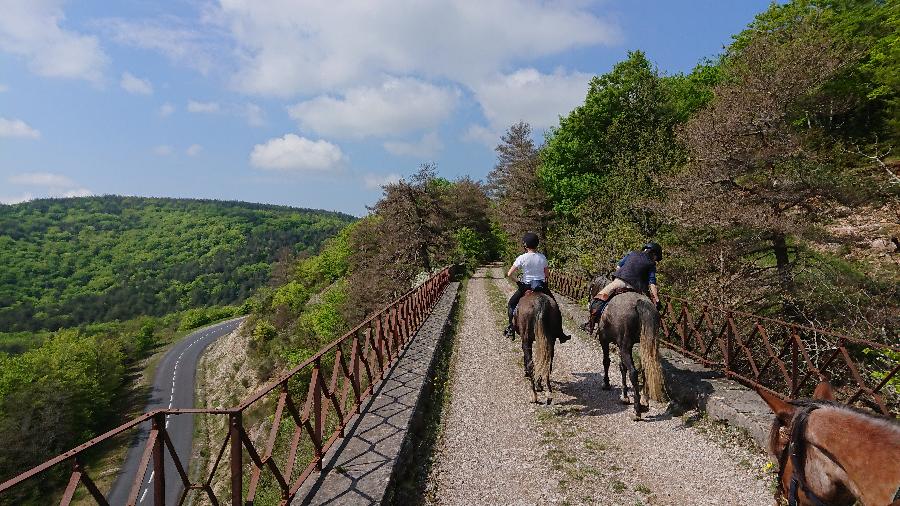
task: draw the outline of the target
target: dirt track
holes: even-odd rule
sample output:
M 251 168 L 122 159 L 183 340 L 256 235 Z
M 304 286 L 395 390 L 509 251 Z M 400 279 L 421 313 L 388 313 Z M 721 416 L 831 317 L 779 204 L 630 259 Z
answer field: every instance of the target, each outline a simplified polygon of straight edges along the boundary
M 514 289 L 499 269 L 480 269 L 470 281 L 456 346 L 451 399 L 445 411 L 441 438 L 427 489 L 427 501 L 432 504 L 673 504 L 684 505 L 716 504 L 771 505 L 772 500 L 759 453 L 737 448 L 708 435 L 708 426 L 688 427 L 689 417 L 672 416 L 663 405 L 652 405 L 643 422 L 631 422 L 631 410 L 619 402 L 620 380 L 614 355 L 611 373 L 612 391 L 601 391 L 601 348 L 582 333 L 566 344 L 557 345 L 552 379 L 556 390 L 552 407 L 531 404 L 528 382 L 522 377 L 520 344 L 502 337 L 502 299 Z

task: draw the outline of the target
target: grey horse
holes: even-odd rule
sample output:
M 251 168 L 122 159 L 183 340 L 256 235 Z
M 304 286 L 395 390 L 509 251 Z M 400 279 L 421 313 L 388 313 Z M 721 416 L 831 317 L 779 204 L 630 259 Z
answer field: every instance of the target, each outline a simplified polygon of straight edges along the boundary
M 634 420 L 641 420 L 642 409 L 640 399 L 642 390 L 632 351 L 634 344 L 640 342 L 640 356 L 644 379 L 643 391 L 648 398 L 661 401 L 665 399 L 664 382 L 659 361 L 657 335 L 660 323 L 659 316 L 656 307 L 646 295 L 634 292 L 624 292 L 611 298 L 600 319 L 597 333 L 602 347 L 604 373 L 603 390 L 609 390 L 610 343 L 615 342 L 619 349 L 620 360 L 619 366 L 622 377 L 622 403 L 630 403 L 628 395 L 628 379 L 634 391 Z M 595 279 L 590 290 L 591 298 L 605 285 L 605 278 L 601 276 Z

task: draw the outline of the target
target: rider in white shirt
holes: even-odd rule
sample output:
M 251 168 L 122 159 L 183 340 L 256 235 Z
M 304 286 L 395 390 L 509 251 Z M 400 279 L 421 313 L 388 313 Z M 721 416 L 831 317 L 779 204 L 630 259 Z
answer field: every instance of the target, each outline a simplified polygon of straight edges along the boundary
M 508 312 L 509 324 L 504 334 L 510 338 L 514 333 L 512 321 L 514 311 L 521 297 L 529 290 L 539 290 L 551 295 L 546 281 L 549 274 L 548 262 L 544 255 L 536 251 L 539 244 L 539 237 L 533 233 L 526 233 L 523 238 L 523 246 L 526 252 L 518 256 L 507 273 L 507 277 L 512 276 L 517 270 L 521 270 L 521 280 L 517 281 L 518 289 L 510 298 L 508 304 Z M 570 337 L 564 335 L 559 342 L 565 342 Z

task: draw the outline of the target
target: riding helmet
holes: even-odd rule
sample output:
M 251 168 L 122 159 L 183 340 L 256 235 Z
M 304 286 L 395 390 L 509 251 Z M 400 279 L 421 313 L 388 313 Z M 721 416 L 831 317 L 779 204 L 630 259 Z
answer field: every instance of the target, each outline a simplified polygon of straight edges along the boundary
M 523 237 L 522 241 L 524 245 L 528 248 L 532 249 L 536 249 L 539 244 L 539 238 L 537 234 L 531 233 L 526 233 Z
M 656 256 L 657 260 L 662 260 L 663 256 L 662 247 L 657 243 L 653 242 L 649 242 L 644 245 L 642 249 L 646 251 L 648 250 L 652 252 Z

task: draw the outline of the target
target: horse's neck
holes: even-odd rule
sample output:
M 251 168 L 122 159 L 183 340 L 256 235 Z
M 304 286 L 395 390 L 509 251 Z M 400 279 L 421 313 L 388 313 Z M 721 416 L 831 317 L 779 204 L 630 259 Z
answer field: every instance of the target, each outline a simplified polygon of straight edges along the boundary
M 810 416 L 807 428 L 806 439 L 844 471 L 851 482 L 848 486 L 861 490 L 869 489 L 873 478 L 888 484 L 900 482 L 900 426 L 889 421 L 869 416 L 849 410 L 835 407 L 824 407 L 814 411 Z

